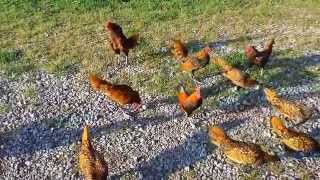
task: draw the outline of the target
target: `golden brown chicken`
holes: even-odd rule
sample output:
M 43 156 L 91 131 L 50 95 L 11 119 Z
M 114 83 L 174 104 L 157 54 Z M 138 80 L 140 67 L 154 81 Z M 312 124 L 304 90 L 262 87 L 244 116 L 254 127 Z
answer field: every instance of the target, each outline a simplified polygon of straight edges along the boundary
M 212 62 L 218 66 L 219 66 L 222 71 L 222 75 L 227 78 L 234 84 L 237 86 L 244 88 L 252 88 L 257 86 L 257 81 L 253 79 L 251 79 L 248 75 L 244 73 L 239 69 L 230 65 L 227 61 L 219 57 L 218 57 Z
M 176 59 L 181 62 L 181 66 L 180 67 L 182 71 L 191 72 L 193 76 L 194 71 L 204 67 L 209 64 L 210 59 L 210 55 L 209 55 L 212 50 L 210 47 L 205 47 L 198 52 L 194 54 L 189 54 L 187 49 L 183 43 L 179 40 L 174 40 L 173 42 L 173 46 L 171 51 Z
M 270 120 L 270 123 L 273 130 L 281 139 L 281 140 L 285 146 L 291 150 L 296 151 L 306 152 L 315 151 L 320 151 L 320 145 L 317 141 L 310 137 L 306 134 L 301 132 L 297 132 L 293 130 L 286 128 L 281 119 L 278 118 L 273 116 Z
M 137 46 L 139 35 L 137 34 L 133 35 L 128 38 L 124 35 L 122 28 L 117 24 L 110 21 L 108 21 L 105 25 L 105 29 L 108 33 L 109 37 L 109 43 L 113 51 L 117 54 L 124 53 L 126 57 L 126 61 L 127 61 L 129 50 L 132 49 Z
M 179 90 L 177 95 L 179 104 L 182 109 L 188 115 L 186 116 L 190 116 L 194 110 L 195 110 L 200 107 L 202 103 L 202 99 L 200 89 L 200 87 L 196 87 L 192 93 L 190 94 L 187 93 L 182 85 L 179 86 L 180 90 Z
M 123 85 L 115 85 L 100 78 L 95 74 L 91 74 L 89 78 L 92 88 L 96 90 L 100 91 L 112 100 L 116 102 L 120 105 L 123 106 L 128 104 L 132 104 L 134 109 L 134 110 L 138 110 L 141 106 L 141 100 L 140 96 L 138 92 L 133 90 L 130 86 L 122 84 Z
M 182 40 L 173 40 L 173 43 L 171 51 L 174 56 L 178 61 L 182 62 L 184 59 L 184 58 L 188 56 L 188 50 L 185 46 L 181 41 Z
M 266 66 L 265 65 L 269 60 L 269 58 L 272 52 L 272 50 L 274 43 L 274 38 L 272 39 L 266 43 L 263 50 L 262 51 L 258 51 L 254 46 L 247 46 L 245 49 L 245 54 L 248 59 L 250 66 L 255 65 L 262 67 Z
M 298 124 L 299 123 L 301 123 L 307 120 L 311 117 L 312 113 L 312 111 L 307 107 L 301 104 L 300 104 L 283 99 L 280 97 L 278 95 L 274 89 L 268 88 L 264 88 L 264 92 L 267 100 L 276 110 L 291 120 Z
M 237 163 L 247 165 L 258 165 L 263 163 L 266 162 L 278 161 L 279 159 L 276 155 L 271 155 L 261 150 L 260 146 L 251 143 L 247 143 L 239 141 L 234 140 L 227 136 L 222 129 L 216 126 L 211 126 L 211 124 L 208 128 L 208 135 L 211 142 L 212 143 L 221 148 L 225 155 L 231 160 Z
M 94 149 L 90 141 L 89 129 L 86 125 L 83 130 L 81 145 L 79 155 L 79 161 L 80 169 L 86 180 L 104 180 L 107 178 L 108 174 L 108 166 L 102 155 Z

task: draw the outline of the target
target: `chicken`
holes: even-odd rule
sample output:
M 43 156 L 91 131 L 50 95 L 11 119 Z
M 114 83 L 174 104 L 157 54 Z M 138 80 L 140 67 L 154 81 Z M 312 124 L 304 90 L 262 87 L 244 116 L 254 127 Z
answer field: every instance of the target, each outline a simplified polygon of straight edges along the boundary
M 286 117 L 298 124 L 303 122 L 307 120 L 311 117 L 312 113 L 311 109 L 301 104 L 300 104 L 283 99 L 280 97 L 278 95 L 274 89 L 268 88 L 264 88 L 264 92 L 267 100 L 275 109 Z
M 107 178 L 108 174 L 108 166 L 102 155 L 94 149 L 90 141 L 89 129 L 86 125 L 83 130 L 81 145 L 79 155 L 79 163 L 80 169 L 86 180 L 103 180 Z
M 95 74 L 91 74 L 89 78 L 92 88 L 98 91 L 100 91 L 112 100 L 116 102 L 120 105 L 123 106 L 128 104 L 132 104 L 134 109 L 134 110 L 138 110 L 141 106 L 142 105 L 140 96 L 138 92 L 133 90 L 130 86 L 122 84 L 120 85 L 115 85 L 100 78 Z
M 278 118 L 273 116 L 270 120 L 270 123 L 273 130 L 281 139 L 281 140 L 286 146 L 286 147 L 290 149 L 290 150 L 303 152 L 320 151 L 320 145 L 317 141 L 310 137 L 306 134 L 301 132 L 297 132 L 293 130 L 286 128 L 281 119 Z
M 191 72 L 192 74 L 197 70 L 204 67 L 209 64 L 210 58 L 209 54 L 212 50 L 210 49 L 212 48 L 206 47 L 204 48 L 195 54 L 195 56 L 188 56 L 184 58 L 183 62 L 180 67 L 182 71 Z
M 234 140 L 227 136 L 222 129 L 216 126 L 211 126 L 211 124 L 208 128 L 208 135 L 211 142 L 212 143 L 221 148 L 225 155 L 231 160 L 237 163 L 247 165 L 259 165 L 265 162 L 267 162 L 278 161 L 279 159 L 276 155 L 271 155 L 261 150 L 260 146 L 251 143 L 247 143 L 239 141 Z
M 137 34 L 135 34 L 131 36 L 128 38 L 124 35 L 122 28 L 117 24 L 110 21 L 108 21 L 105 25 L 105 29 L 108 33 L 109 37 L 109 43 L 113 51 L 117 54 L 124 53 L 126 57 L 126 64 L 128 58 L 129 50 L 132 49 L 137 46 L 139 35 Z
M 178 61 L 182 62 L 188 55 L 188 50 L 185 46 L 181 41 L 182 40 L 173 40 L 173 43 L 171 51 L 174 56 Z
M 263 50 L 262 51 L 258 51 L 254 46 L 246 46 L 245 50 L 245 54 L 248 59 L 250 66 L 255 65 L 262 67 L 266 66 L 265 65 L 269 60 L 269 58 L 272 52 L 272 50 L 274 43 L 274 39 L 271 39 L 270 41 L 266 43 Z
M 188 117 L 191 115 L 193 111 L 200 107 L 202 103 L 202 99 L 200 89 L 200 87 L 196 87 L 194 91 L 190 94 L 187 93 L 182 85 L 180 85 L 179 88 L 180 88 L 177 95 L 179 104 L 183 111 L 186 113 Z
M 191 72 L 191 75 L 193 75 L 194 71 L 204 67 L 209 64 L 210 58 L 209 54 L 213 50 L 209 47 L 205 47 L 198 52 L 194 54 L 189 54 L 187 49 L 183 43 L 179 40 L 174 40 L 173 42 L 173 46 L 171 51 L 176 59 L 180 62 L 181 62 L 181 67 L 180 65 L 181 70 L 187 72 Z
M 214 64 L 215 64 L 220 67 L 221 70 L 222 68 L 222 75 L 230 80 L 231 80 L 231 82 L 237 86 L 244 88 L 251 88 L 256 87 L 257 83 L 257 81 L 253 79 L 251 79 L 248 75 L 244 73 L 239 69 L 230 65 L 227 61 L 219 57 L 218 57 L 214 60 Z

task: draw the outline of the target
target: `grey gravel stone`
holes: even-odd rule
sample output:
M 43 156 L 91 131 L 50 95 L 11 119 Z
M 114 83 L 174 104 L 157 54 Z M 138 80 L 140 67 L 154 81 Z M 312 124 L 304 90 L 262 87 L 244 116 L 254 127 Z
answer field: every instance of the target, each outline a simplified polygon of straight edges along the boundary
M 134 116 L 121 110 L 117 105 L 109 100 L 103 95 L 92 90 L 88 83 L 86 74 L 67 74 L 59 77 L 38 71 L 27 73 L 17 80 L 10 80 L 0 74 L 0 102 L 8 104 L 10 111 L 0 115 L 0 169 L 4 176 L 13 179 L 82 179 L 79 171 L 77 156 L 81 131 L 84 124 L 90 125 L 94 145 L 104 156 L 110 167 L 110 176 L 126 179 L 173 179 L 181 179 L 187 172 L 193 174 L 199 179 L 224 179 L 229 176 L 237 179 L 248 173 L 244 167 L 230 162 L 221 151 L 213 145 L 209 147 L 206 129 L 207 124 L 218 124 L 224 127 L 229 135 L 235 139 L 260 144 L 269 151 L 278 154 L 281 159 L 280 167 L 284 169 L 282 174 L 269 173 L 268 167 L 261 166 L 255 169 L 266 179 L 278 179 L 282 177 L 292 179 L 300 178 L 300 171 L 306 170 L 319 179 L 320 173 L 320 161 L 319 156 L 313 155 L 305 157 L 300 153 L 292 154 L 286 153 L 277 136 L 271 134 L 268 117 L 275 114 L 271 107 L 267 104 L 263 95 L 256 90 L 232 97 L 224 97 L 218 100 L 218 108 L 209 106 L 196 112 L 191 117 L 187 118 L 182 114 L 178 105 L 163 102 L 159 100 L 169 98 L 148 96 L 148 92 L 141 91 L 145 106 L 140 113 Z M 319 110 L 320 104 L 320 94 L 313 84 L 308 81 L 294 86 L 279 88 L 281 95 L 300 102 Z M 315 113 L 311 120 L 294 128 L 300 131 L 307 132 L 320 141 L 319 136 L 320 123 L 319 114 Z M 22 96 L 23 90 L 30 84 L 34 85 L 40 102 L 34 104 L 27 98 Z M 222 77 L 218 75 L 203 80 L 201 84 L 202 88 L 218 83 Z M 229 52 L 233 50 L 229 48 L 219 44 L 221 52 Z M 235 88 L 229 87 L 228 92 L 239 93 Z M 127 71 L 130 72 L 140 71 L 139 66 Z M 317 63 L 320 59 L 310 59 Z

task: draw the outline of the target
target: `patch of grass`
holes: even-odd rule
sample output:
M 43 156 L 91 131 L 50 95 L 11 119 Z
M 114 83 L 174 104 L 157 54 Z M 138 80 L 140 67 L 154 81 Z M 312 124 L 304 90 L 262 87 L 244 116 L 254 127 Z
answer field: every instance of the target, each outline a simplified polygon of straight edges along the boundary
M 75 73 L 79 72 L 103 72 L 107 66 L 115 66 L 115 58 L 107 44 L 103 25 L 105 21 L 110 19 L 122 25 L 124 30 L 125 34 L 140 33 L 141 38 L 139 46 L 130 53 L 130 61 L 133 66 L 142 66 L 146 70 L 141 73 L 128 73 L 121 71 L 113 78 L 124 81 L 123 77 L 128 77 L 127 81 L 138 87 L 142 85 L 147 86 L 146 90 L 157 94 L 170 95 L 174 94 L 173 87 L 177 85 L 180 79 L 190 82 L 190 77 L 181 74 L 177 65 L 167 58 L 171 54 L 160 50 L 169 46 L 169 41 L 173 38 L 180 38 L 186 42 L 196 41 L 189 49 L 195 50 L 199 44 L 204 45 L 214 43 L 220 39 L 226 39 L 225 45 L 234 46 L 239 49 L 249 40 L 253 39 L 252 33 L 259 37 L 277 35 L 270 27 L 280 28 L 284 23 L 289 27 L 296 27 L 304 29 L 311 29 L 316 27 L 314 22 L 318 21 L 320 3 L 313 0 L 300 1 L 296 0 L 289 1 L 275 0 L 214 0 L 192 1 L 175 0 L 169 1 L 147 0 L 113 1 L 78 0 L 72 1 L 59 0 L 55 1 L 51 0 L 37 1 L 32 0 L 20 1 L 3 0 L 0 7 L 0 49 L 14 49 L 18 47 L 24 50 L 27 61 L 16 61 L 5 65 L 6 72 L 14 72 L 21 73 L 32 67 L 39 67 L 51 73 L 62 74 L 71 70 Z M 318 48 L 319 40 L 311 34 L 305 34 L 306 38 L 300 38 L 297 42 L 297 48 L 301 49 Z M 199 80 L 212 75 L 216 70 L 215 65 L 211 65 L 195 74 Z M 240 52 L 229 56 L 231 63 L 238 64 L 243 64 L 243 56 Z M 287 35 L 283 36 L 280 34 L 276 44 L 287 44 Z
M 241 66 L 245 66 L 244 65 L 248 64 L 247 58 L 245 56 L 243 52 L 235 52 L 233 53 L 232 53 L 226 56 L 225 59 L 227 59 L 230 64 L 236 67 L 241 68 Z
M 0 72 L 2 71 L 3 73 L 12 78 L 18 77 L 20 75 L 25 72 L 32 70 L 34 67 L 29 61 L 29 60 L 24 58 L 22 52 L 18 50 L 14 51 L 2 51 L 1 49 L 0 54 Z
M 37 95 L 35 88 L 32 86 L 25 88 L 23 94 L 25 97 L 30 98 L 35 98 Z
M 22 91 L 24 92 L 22 92 L 24 97 L 33 104 L 37 103 L 39 100 L 39 99 L 36 89 L 34 85 L 31 84 Z
M 317 72 L 309 68 L 317 65 L 310 63 L 308 57 L 300 56 L 290 51 L 288 52 L 284 52 L 280 54 L 275 58 L 272 59 L 273 62 L 271 62 L 265 67 L 262 74 L 260 69 L 256 68 L 251 71 L 252 76 L 257 79 L 261 82 L 269 84 L 270 83 L 274 83 L 281 84 L 281 86 L 291 86 L 299 84 L 304 80 L 310 80 L 316 84 L 316 80 L 319 76 Z
M 301 180 L 307 180 L 314 179 L 315 177 L 311 172 L 302 165 L 298 165 L 300 166 L 297 166 L 296 171 Z
M 262 177 L 261 171 L 260 173 L 259 170 L 255 169 L 251 169 L 250 172 L 242 174 L 240 177 L 241 180 L 252 180 L 261 179 Z
M 284 165 L 278 162 L 272 162 L 274 163 L 269 163 L 267 164 L 267 168 L 270 172 L 271 171 L 272 174 L 276 176 L 280 176 L 283 172 L 284 174 L 285 168 L 286 167 L 282 166 Z
M 73 69 L 72 68 L 75 70 L 77 70 L 76 65 L 75 63 L 72 63 L 72 60 L 65 59 L 59 59 L 61 60 L 53 61 L 49 62 L 44 65 L 43 64 L 43 68 L 49 72 L 50 73 L 61 74 L 69 71 Z
M 0 115 L 4 114 L 8 112 L 9 112 L 10 108 L 10 106 L 8 104 L 4 103 L 0 103 Z

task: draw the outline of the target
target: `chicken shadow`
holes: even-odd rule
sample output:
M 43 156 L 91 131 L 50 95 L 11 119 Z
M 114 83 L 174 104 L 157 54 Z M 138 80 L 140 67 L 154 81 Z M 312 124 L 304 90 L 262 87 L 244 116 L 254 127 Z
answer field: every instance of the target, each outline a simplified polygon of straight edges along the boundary
M 285 150 L 285 153 L 279 157 L 284 158 L 293 158 L 297 160 L 303 160 L 305 158 L 311 158 L 311 157 L 313 158 L 320 157 L 320 153 L 319 151 L 303 152 L 297 152 L 290 150 Z
M 310 136 L 313 137 L 320 143 L 320 128 L 318 127 L 311 130 L 313 131 L 310 132 Z
M 208 46 L 214 49 L 219 51 L 224 47 L 230 44 L 237 43 L 243 43 L 250 40 L 262 37 L 257 35 L 251 36 L 244 35 L 246 36 L 241 36 L 234 38 L 228 39 L 224 39 L 205 43 L 202 41 L 198 40 L 194 40 L 187 42 L 186 41 L 186 46 L 190 52 L 196 52 L 200 50 L 206 46 Z M 248 43 L 249 45 L 249 42 Z
M 23 155 L 32 155 L 39 151 L 52 149 L 63 146 L 67 146 L 75 142 L 80 141 L 80 137 L 82 132 L 82 128 L 71 128 L 66 125 L 70 120 L 71 114 L 68 116 L 58 116 L 53 119 L 46 119 L 39 122 L 35 122 L 22 127 L 17 129 L 13 131 L 5 132 L 1 134 L 0 145 L 0 157 L 15 157 Z M 90 132 L 93 137 L 100 137 L 103 135 L 117 132 L 127 128 L 134 128 L 138 126 L 143 128 L 149 125 L 152 126 L 163 123 L 177 117 L 182 115 L 178 113 L 171 117 L 160 115 L 149 117 L 138 117 L 133 120 L 131 119 L 117 122 L 113 122 L 107 125 L 98 127 L 91 127 Z M 58 121 L 53 124 L 47 121 L 51 121 L 53 120 Z
M 206 133 L 202 131 L 194 134 L 193 136 L 186 139 L 185 142 L 178 146 L 171 149 L 165 150 L 149 161 L 141 164 L 136 169 L 136 171 L 140 172 L 144 179 L 168 179 L 170 174 L 182 169 L 187 166 L 192 169 L 194 164 L 199 161 L 205 158 L 207 153 L 206 151 L 207 137 Z
M 308 68 L 312 67 L 316 67 L 319 66 L 320 62 L 320 55 L 311 55 L 309 56 L 302 56 L 295 58 L 275 58 L 277 57 L 272 58 L 270 63 L 266 65 L 265 69 L 272 69 L 270 70 L 280 69 L 278 72 L 273 74 L 268 77 L 268 79 L 272 85 L 284 87 L 300 85 L 307 85 L 311 83 L 314 83 L 319 76 L 320 75 L 309 71 Z

